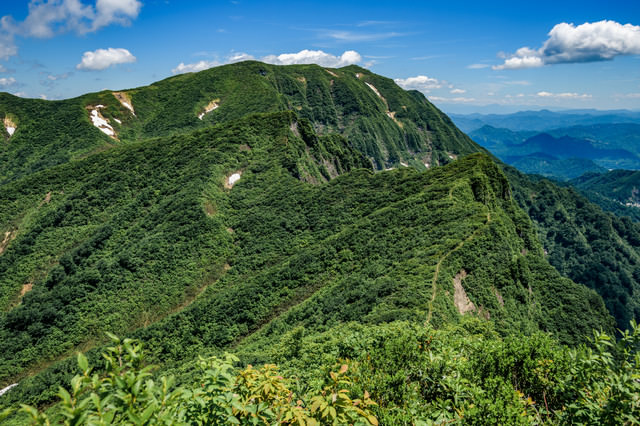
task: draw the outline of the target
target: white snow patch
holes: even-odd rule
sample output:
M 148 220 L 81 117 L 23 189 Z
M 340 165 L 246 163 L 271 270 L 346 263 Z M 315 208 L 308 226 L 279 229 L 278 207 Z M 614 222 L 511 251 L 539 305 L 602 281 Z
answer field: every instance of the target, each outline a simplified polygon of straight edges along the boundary
M 448 156 L 450 159 L 454 159 L 454 156 L 453 156 L 449 154 Z
M 6 129 L 6 130 L 11 137 L 14 133 L 16 129 L 16 128 L 11 126 L 7 126 Z
M 386 171 L 394 170 L 394 168 L 392 167 L 388 168 L 385 168 L 385 172 Z
M 356 78 L 361 78 L 362 74 L 361 73 L 357 73 L 355 74 Z
M 233 173 L 229 178 L 229 184 L 232 185 L 239 180 L 241 176 L 240 173 Z
M 109 124 L 108 120 L 101 116 L 99 109 L 104 108 L 104 105 L 97 105 L 91 110 L 90 117 L 94 126 L 96 127 L 104 133 L 112 137 L 115 137 L 115 132 L 112 126 Z
M 375 86 L 367 82 L 365 82 L 366 85 L 375 92 L 378 97 L 382 98 L 382 96 Z
M 121 104 L 126 108 L 130 110 L 135 115 L 133 107 L 127 102 L 125 101 L 121 101 Z
M 428 170 L 430 167 L 431 166 L 427 163 L 424 163 L 425 166 Z
M 121 124 L 122 124 L 122 121 L 121 121 L 116 118 L 113 119 L 116 120 L 116 123 Z
M 408 164 L 403 162 L 400 162 L 400 164 L 404 167 L 408 167 Z
M 210 102 L 205 108 L 205 111 L 198 115 L 198 117 L 201 121 L 203 119 L 204 115 L 218 108 L 219 106 L 217 102 L 215 101 Z
M 1 396 L 9 391 L 9 390 L 18 385 L 18 383 L 14 383 L 2 389 L 0 389 L 0 396 Z
M 241 178 L 242 172 L 243 171 L 237 171 L 229 176 L 226 180 L 225 185 L 224 185 L 226 189 L 231 189 L 237 181 Z

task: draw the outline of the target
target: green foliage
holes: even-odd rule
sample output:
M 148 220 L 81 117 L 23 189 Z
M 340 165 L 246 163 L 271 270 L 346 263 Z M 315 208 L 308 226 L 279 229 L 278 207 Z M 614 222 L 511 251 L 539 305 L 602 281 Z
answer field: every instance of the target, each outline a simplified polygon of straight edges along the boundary
M 631 320 L 640 320 L 640 301 L 637 296 L 640 291 L 640 228 L 628 218 L 620 218 L 604 212 L 596 205 L 590 202 L 571 188 L 562 188 L 546 180 L 537 180 L 523 175 L 508 167 L 507 172 L 514 191 L 514 197 L 536 225 L 539 237 L 548 255 L 549 262 L 560 272 L 574 281 L 593 289 L 602 296 L 609 311 L 615 317 L 618 328 L 626 328 Z
M 139 342 L 129 339 L 121 340 L 111 334 L 112 346 L 104 353 L 105 367 L 103 374 L 94 373 L 83 353 L 78 354 L 77 361 L 82 373 L 71 380 L 70 391 L 60 386 L 59 394 L 60 414 L 53 422 L 68 425 L 105 425 L 109 424 L 150 425 L 168 424 L 175 425 L 243 424 L 250 425 L 287 424 L 305 426 L 331 424 L 378 425 L 377 420 L 369 410 L 375 404 L 365 391 L 363 399 L 352 400 L 346 387 L 351 386 L 346 363 L 337 373 L 331 372 L 329 382 L 319 394 L 295 395 L 288 387 L 288 381 L 277 373 L 275 365 L 266 365 L 258 370 L 249 365 L 245 370 L 236 371 L 232 365 L 239 360 L 228 353 L 224 359 L 212 358 L 199 360 L 201 375 L 197 384 L 175 387 L 173 378 L 160 377 L 157 384 L 151 377 L 151 366 L 144 366 L 144 354 Z M 22 404 L 22 411 L 27 413 L 33 425 L 49 425 L 52 421 L 48 415 L 34 407 Z M 9 416 L 8 410 L 2 416 Z
M 319 333 L 297 329 L 295 333 L 298 349 L 292 354 L 282 350 L 291 344 L 290 336 L 285 336 L 273 347 L 265 350 L 265 356 L 277 358 L 286 374 L 301 374 L 301 380 L 311 383 L 322 380 L 322 376 L 335 358 L 348 358 L 353 368 L 353 383 L 360 389 L 367 389 L 376 404 L 374 411 L 381 424 L 438 424 L 452 422 L 474 424 L 636 424 L 640 411 L 637 377 L 640 372 L 638 354 L 640 331 L 634 323 L 617 345 L 605 334 L 596 332 L 596 338 L 587 345 L 571 348 L 561 345 L 547 334 L 537 333 L 531 336 L 509 336 L 501 339 L 490 324 L 478 319 L 468 318 L 457 326 L 450 325 L 439 329 L 403 322 L 375 326 L 350 323 Z

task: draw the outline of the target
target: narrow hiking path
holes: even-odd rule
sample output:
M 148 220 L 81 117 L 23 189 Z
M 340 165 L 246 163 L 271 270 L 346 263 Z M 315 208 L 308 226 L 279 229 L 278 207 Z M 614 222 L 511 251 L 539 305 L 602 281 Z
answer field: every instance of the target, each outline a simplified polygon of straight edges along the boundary
M 433 308 L 433 304 L 435 300 L 437 293 L 437 282 L 440 270 L 443 263 L 449 256 L 463 247 L 467 243 L 473 240 L 480 231 L 491 222 L 491 217 L 490 212 L 487 212 L 487 218 L 486 222 L 477 229 L 470 235 L 448 252 L 443 255 L 438 262 L 432 279 L 432 292 L 431 299 L 429 303 L 429 309 L 426 322 L 429 323 L 432 317 Z

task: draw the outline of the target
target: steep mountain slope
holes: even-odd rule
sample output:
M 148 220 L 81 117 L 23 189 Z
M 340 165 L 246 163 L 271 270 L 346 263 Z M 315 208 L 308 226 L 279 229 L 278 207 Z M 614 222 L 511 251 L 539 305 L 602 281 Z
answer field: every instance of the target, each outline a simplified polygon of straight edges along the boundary
M 637 171 L 623 170 L 614 170 L 604 173 L 589 173 L 573 179 L 568 183 L 580 190 L 580 192 L 592 202 L 600 206 L 603 210 L 611 212 L 621 217 L 627 216 L 637 222 L 640 221 L 640 198 L 638 195 L 638 188 L 640 188 L 640 175 Z
M 589 174 L 573 180 L 570 183 L 579 189 L 588 191 L 592 191 L 623 204 L 640 205 L 640 172 L 628 170 L 613 170 L 609 172 L 601 174 Z
M 377 169 L 409 163 L 417 167 L 428 167 L 447 163 L 457 156 L 477 152 L 479 148 L 418 91 L 407 92 L 398 87 L 393 80 L 376 75 L 365 69 L 354 66 L 337 69 L 327 69 L 314 65 L 281 67 L 249 61 L 213 68 L 199 73 L 183 74 L 144 87 L 118 92 L 105 91 L 63 101 L 47 101 L 18 98 L 4 93 L 0 98 L 0 115 L 16 123 L 17 129 L 11 137 L 5 130 L 5 141 L 0 144 L 0 183 L 97 151 L 151 137 L 184 133 L 216 123 L 233 121 L 251 113 L 290 110 L 311 121 L 319 134 L 342 133 L 354 147 L 369 157 Z
M 597 294 L 560 276 L 544 259 L 529 219 L 512 202 L 507 180 L 487 155 L 472 155 L 422 174 L 410 168 L 374 174 L 360 168 L 322 185 L 312 185 L 297 178 L 277 156 L 265 159 L 252 146 L 250 154 L 239 151 L 247 163 L 226 173 L 242 169 L 242 178 L 230 189 L 224 190 L 218 174 L 204 192 L 214 197 L 184 204 L 205 223 L 227 236 L 216 240 L 218 252 L 196 252 L 213 263 L 229 262 L 200 283 L 199 297 L 178 299 L 176 313 L 132 334 L 146 342 L 154 362 L 175 366 L 191 360 L 199 353 L 210 353 L 277 339 L 297 325 L 321 332 L 348 321 L 372 324 L 403 319 L 419 324 L 426 322 L 439 326 L 461 320 L 461 314 L 493 322 L 503 334 L 528 334 L 540 329 L 550 332 L 568 344 L 580 341 L 594 328 L 611 329 L 610 318 Z M 85 337 L 69 327 L 57 335 L 59 347 L 35 341 L 28 351 L 16 346 L 26 341 L 29 330 L 20 334 L 22 340 L 9 339 L 11 346 L 4 354 L 5 376 L 27 366 L 26 356 L 39 352 L 64 354 L 66 342 L 76 344 Z M 41 402 L 71 368 L 68 362 L 56 365 L 11 392 L 11 398 Z M 71 278 L 85 275 L 87 269 L 96 268 L 101 260 L 117 269 L 121 253 L 108 255 L 99 247 L 84 250 L 86 260 L 75 262 Z M 30 327 L 13 321 L 14 312 L 25 311 L 37 301 L 27 297 L 3 322 L 8 338 L 14 334 L 12 326 Z M 190 231 L 190 241 L 202 241 L 215 236 L 207 229 Z M 149 284 L 139 290 L 159 295 L 165 288 Z M 157 312 L 157 307 L 138 302 L 136 309 Z M 67 286 L 68 278 L 44 293 L 52 293 Z M 148 145 L 146 156 L 159 151 L 157 146 Z M 197 268 L 198 264 L 180 269 L 183 275 Z M 237 143 L 227 144 L 229 156 L 237 149 Z M 215 128 L 226 140 L 230 134 L 219 127 Z M 100 298 L 109 290 L 99 282 Z M 132 323 L 119 325 L 121 332 L 130 328 Z M 200 160 L 202 152 L 195 151 L 192 158 Z M 289 131 L 291 125 L 286 121 L 280 128 Z M 202 196 L 195 190 L 187 200 Z M 255 125 L 264 130 L 266 122 L 258 121 Z M 186 211 L 179 211 L 177 220 L 182 221 Z M 85 294 L 80 300 L 84 304 L 90 296 Z M 190 150 L 199 146 L 189 141 Z M 156 246 L 162 257 L 167 252 Z M 119 326 L 112 320 L 106 327 Z M 222 146 L 211 155 L 219 156 Z M 152 314 L 141 318 L 153 321 Z M 209 141 L 201 149 L 211 149 Z
M 47 362 L 68 351 L 102 336 L 102 330 L 111 329 L 121 332 L 149 324 L 187 302 L 223 273 L 233 247 L 227 227 L 216 213 L 218 200 L 225 202 L 225 187 L 231 187 L 230 175 L 243 173 L 250 159 L 257 157 L 263 162 L 279 161 L 285 170 L 302 179 L 320 182 L 331 174 L 366 165 L 366 160 L 336 137 L 316 138 L 308 124 L 296 121 L 292 113 L 286 112 L 263 118 L 251 118 L 220 128 L 216 127 L 187 136 L 125 146 L 36 174 L 3 188 L 1 204 L 9 207 L 0 212 L 2 227 L 11 236 L 0 258 L 0 305 L 4 312 L 0 320 L 2 340 L 2 375 L 15 374 L 25 365 Z

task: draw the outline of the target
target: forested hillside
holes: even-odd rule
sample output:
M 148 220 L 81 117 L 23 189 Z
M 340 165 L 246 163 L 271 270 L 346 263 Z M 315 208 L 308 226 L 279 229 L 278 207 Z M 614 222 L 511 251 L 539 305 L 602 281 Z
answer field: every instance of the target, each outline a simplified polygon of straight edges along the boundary
M 352 146 L 366 155 L 377 169 L 398 165 L 402 162 L 421 168 L 445 164 L 457 156 L 476 152 L 479 148 L 419 92 L 402 90 L 392 81 L 355 65 L 335 70 L 309 65 L 281 67 L 249 61 L 173 77 L 147 86 L 120 92 L 105 91 L 67 100 L 54 102 L 20 98 L 7 94 L 0 96 L 0 115 L 11 119 L 16 129 L 11 136 L 4 130 L 4 140 L 0 145 L 0 183 L 10 181 L 45 168 L 107 149 L 151 137 L 183 134 L 218 123 L 234 121 L 248 114 L 287 110 L 295 111 L 298 116 L 310 120 L 318 134 L 339 133 L 348 138 Z
M 233 395 L 234 386 L 251 392 L 249 364 L 279 363 L 289 376 L 303 379 L 295 391 L 304 401 L 335 391 L 345 373 L 353 396 L 367 403 L 360 414 L 351 400 L 342 409 L 369 422 L 372 413 L 387 425 L 426 418 L 461 419 L 462 410 L 478 418 L 501 410 L 480 395 L 499 392 L 508 412 L 494 423 L 522 417 L 530 395 L 549 399 L 545 414 L 562 417 L 571 401 L 554 396 L 563 388 L 596 390 L 567 373 L 591 356 L 585 348 L 573 353 L 568 348 L 589 342 L 595 329 L 614 335 L 614 325 L 625 329 L 638 315 L 638 251 L 640 234 L 635 223 L 605 213 L 575 193 L 504 168 L 468 138 L 418 92 L 404 92 L 390 80 L 354 66 L 336 69 L 307 66 L 282 67 L 246 62 L 171 78 L 149 86 L 120 92 L 101 92 L 66 101 L 47 103 L 31 119 L 23 114 L 37 105 L 6 95 L 16 130 L 5 138 L 3 155 L 11 159 L 19 151 L 25 161 L 3 163 L 0 198 L 0 388 L 19 382 L 0 398 L 0 408 L 25 403 L 49 407 L 58 389 L 77 372 L 75 352 L 85 352 L 96 373 L 120 371 L 117 363 L 103 368 L 100 353 L 125 349 L 109 349 L 106 332 L 137 339 L 145 347 L 146 361 L 159 365 L 156 376 L 174 373 L 179 387 L 198 384 L 197 357 L 237 353 L 242 385 L 229 372 L 219 390 Z M 481 373 L 478 347 L 495 348 L 495 362 L 508 352 L 532 365 L 557 360 L 563 378 L 530 386 L 504 372 L 512 367 L 494 364 Z M 68 113 L 76 132 L 61 130 L 32 143 L 31 137 L 49 126 L 47 111 Z M 433 356 L 442 362 L 425 381 L 415 376 Z M 608 366 L 611 378 L 631 367 L 617 354 L 617 364 Z M 142 358 L 129 346 L 131 373 L 142 367 Z M 447 371 L 464 381 L 449 384 L 432 382 Z M 206 365 L 218 372 L 233 367 L 218 360 Z M 540 352 L 528 354 L 527 337 L 540 344 Z M 299 406 L 308 418 L 319 414 L 306 402 Z M 417 349 L 398 359 L 396 352 L 406 344 Z M 65 404 L 52 406 L 49 414 L 59 415 Z M 49 149 L 62 154 L 45 163 Z M 25 421 L 24 413 L 10 419 L 18 424 Z M 552 372 L 539 370 L 538 381 Z M 391 347 L 375 345 L 389 338 Z
M 571 187 L 562 188 L 550 181 L 543 179 L 538 180 L 522 174 L 511 167 L 507 172 L 514 189 L 514 196 L 535 224 L 549 261 L 556 269 L 573 280 L 597 291 L 604 299 L 609 310 L 616 319 L 618 328 L 627 328 L 630 320 L 640 318 L 640 305 L 638 295 L 640 291 L 640 231 L 637 224 L 627 217 L 618 217 L 610 213 L 605 212 Z

